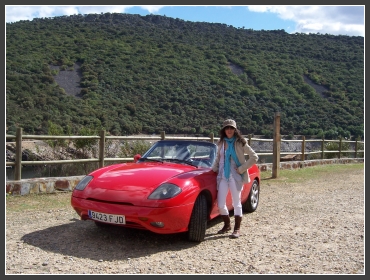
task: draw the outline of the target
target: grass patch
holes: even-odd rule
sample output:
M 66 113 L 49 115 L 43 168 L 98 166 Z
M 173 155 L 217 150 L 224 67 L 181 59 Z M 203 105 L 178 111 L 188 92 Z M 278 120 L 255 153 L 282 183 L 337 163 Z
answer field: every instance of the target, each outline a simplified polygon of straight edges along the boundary
M 355 163 L 351 164 L 337 164 L 319 165 L 315 166 L 288 170 L 290 169 L 279 170 L 278 178 L 272 179 L 272 171 L 265 171 L 261 172 L 261 180 L 273 180 L 277 182 L 281 181 L 293 183 L 296 183 L 303 180 L 307 180 L 314 177 L 335 176 L 336 173 L 340 173 L 353 171 L 358 170 L 364 170 L 364 163 Z
M 64 193 L 35 194 L 31 194 L 20 196 L 16 196 L 6 195 L 6 211 L 17 212 L 21 212 L 37 210 L 43 211 L 47 210 L 60 209 L 65 209 L 66 207 L 70 207 L 70 201 L 72 192 L 62 192 Z

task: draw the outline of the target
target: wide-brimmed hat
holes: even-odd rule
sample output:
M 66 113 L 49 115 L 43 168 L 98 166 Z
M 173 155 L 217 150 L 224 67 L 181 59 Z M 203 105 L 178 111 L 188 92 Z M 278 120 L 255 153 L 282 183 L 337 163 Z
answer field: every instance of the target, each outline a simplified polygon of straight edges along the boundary
M 228 126 L 234 127 L 235 129 L 237 128 L 236 123 L 235 121 L 231 119 L 228 119 L 224 121 L 223 124 L 222 129 L 223 129 Z

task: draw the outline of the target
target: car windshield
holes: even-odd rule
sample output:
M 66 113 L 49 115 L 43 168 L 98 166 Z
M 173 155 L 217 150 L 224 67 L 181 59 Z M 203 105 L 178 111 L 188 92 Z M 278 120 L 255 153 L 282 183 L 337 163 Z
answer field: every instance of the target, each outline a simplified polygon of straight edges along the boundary
M 201 141 L 173 140 L 162 140 L 155 143 L 139 160 L 139 162 L 150 161 L 162 161 L 173 162 L 192 165 L 198 167 L 211 167 L 214 162 L 216 154 L 217 146 L 211 142 Z

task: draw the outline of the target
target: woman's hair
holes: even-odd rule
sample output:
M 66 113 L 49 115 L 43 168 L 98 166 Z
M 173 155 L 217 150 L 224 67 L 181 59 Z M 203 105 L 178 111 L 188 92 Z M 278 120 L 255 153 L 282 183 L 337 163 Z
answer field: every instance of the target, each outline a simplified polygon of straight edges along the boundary
M 247 143 L 246 139 L 242 136 L 241 132 L 236 128 L 234 131 L 234 136 L 236 137 L 236 141 L 240 141 L 241 142 L 243 146 Z M 226 136 L 225 129 L 227 127 L 222 128 L 219 132 L 219 136 L 220 136 L 219 142 L 222 142 Z

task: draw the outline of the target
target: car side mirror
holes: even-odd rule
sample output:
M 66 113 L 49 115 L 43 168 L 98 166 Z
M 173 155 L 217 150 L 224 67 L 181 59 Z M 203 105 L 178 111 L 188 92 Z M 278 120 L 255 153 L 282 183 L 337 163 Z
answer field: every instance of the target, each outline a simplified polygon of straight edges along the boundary
M 140 154 L 136 154 L 134 157 L 134 162 L 136 163 L 141 157 L 141 155 Z

